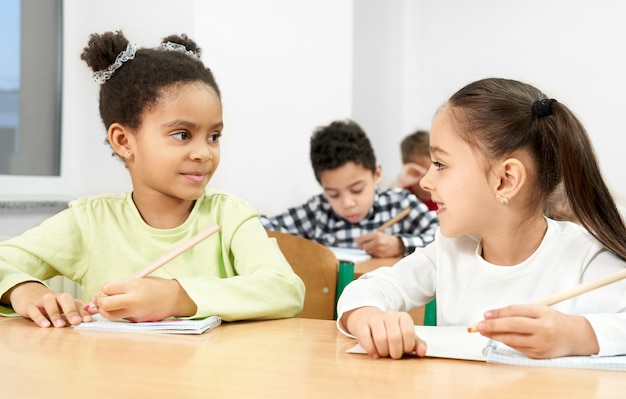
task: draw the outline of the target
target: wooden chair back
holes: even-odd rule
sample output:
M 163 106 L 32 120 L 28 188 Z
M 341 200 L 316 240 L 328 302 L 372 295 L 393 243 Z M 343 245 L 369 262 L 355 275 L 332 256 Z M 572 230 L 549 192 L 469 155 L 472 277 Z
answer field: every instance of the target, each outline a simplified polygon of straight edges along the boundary
M 316 242 L 297 236 L 276 231 L 267 231 L 269 237 L 276 239 L 279 247 L 296 274 L 302 279 L 306 287 L 303 311 L 296 317 L 333 320 L 335 315 L 337 281 L 338 277 L 338 261 L 332 250 Z

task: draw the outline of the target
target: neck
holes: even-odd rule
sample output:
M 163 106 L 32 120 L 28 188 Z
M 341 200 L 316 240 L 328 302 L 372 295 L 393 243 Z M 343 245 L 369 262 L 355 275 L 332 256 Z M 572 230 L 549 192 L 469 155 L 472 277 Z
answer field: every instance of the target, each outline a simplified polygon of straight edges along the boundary
M 176 198 L 163 198 L 163 196 L 140 196 L 133 193 L 133 200 L 143 220 L 151 227 L 161 229 L 168 229 L 178 227 L 186 221 L 195 203 L 195 200 L 183 200 Z
M 522 262 L 532 255 L 540 245 L 545 235 L 547 228 L 547 224 L 543 216 L 539 216 L 510 227 L 502 229 L 491 235 L 482 238 L 482 257 L 487 261 L 493 264 L 504 266 L 509 266 L 516 265 Z

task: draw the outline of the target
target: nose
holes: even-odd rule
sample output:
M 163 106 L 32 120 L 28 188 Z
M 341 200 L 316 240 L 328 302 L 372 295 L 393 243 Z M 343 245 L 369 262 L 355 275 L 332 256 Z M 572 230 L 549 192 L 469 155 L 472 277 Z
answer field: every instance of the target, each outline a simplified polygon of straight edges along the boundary
M 432 176 L 434 168 L 431 164 L 427 172 L 422 178 L 419 183 L 420 186 L 426 191 L 430 193 L 434 192 L 434 185 L 432 180 Z
M 190 154 L 190 159 L 197 161 L 201 161 L 204 162 L 212 160 L 213 156 L 212 151 L 210 147 L 207 143 L 199 143 L 194 146 Z
M 342 199 L 342 205 L 344 209 L 348 209 L 356 205 L 356 201 L 352 195 L 344 195 Z

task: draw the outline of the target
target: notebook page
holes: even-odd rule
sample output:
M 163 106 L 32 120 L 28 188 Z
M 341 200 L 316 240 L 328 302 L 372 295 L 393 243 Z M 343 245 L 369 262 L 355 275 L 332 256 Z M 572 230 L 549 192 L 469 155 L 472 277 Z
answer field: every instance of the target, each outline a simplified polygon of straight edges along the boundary
M 450 326 L 446 327 L 430 326 L 423 326 L 419 325 L 415 327 L 415 333 L 423 340 L 427 343 L 426 357 L 434 357 L 466 360 L 483 361 L 487 360 L 483 353 L 483 349 L 487 346 L 489 339 L 479 334 L 473 333 L 469 333 L 466 326 Z M 366 353 L 362 347 L 358 344 L 348 350 L 349 353 Z
M 333 251 L 338 260 L 353 262 L 357 262 L 370 259 L 372 257 L 367 254 L 364 250 L 351 248 L 327 247 Z
M 93 315 L 93 322 L 86 322 L 72 327 L 77 330 L 105 331 L 114 332 L 139 332 L 169 334 L 200 334 L 215 328 L 221 324 L 221 319 L 217 316 L 212 316 L 202 319 L 196 319 L 192 320 L 184 319 L 169 319 L 161 321 L 151 322 L 140 322 L 136 323 L 125 320 L 109 320 L 99 315 Z
M 491 363 L 496 363 L 542 367 L 579 368 L 588 369 L 626 371 L 626 355 L 601 357 L 591 356 L 569 356 L 547 359 L 533 359 L 514 349 L 500 342 L 491 341 L 493 342 L 486 350 L 487 361 Z

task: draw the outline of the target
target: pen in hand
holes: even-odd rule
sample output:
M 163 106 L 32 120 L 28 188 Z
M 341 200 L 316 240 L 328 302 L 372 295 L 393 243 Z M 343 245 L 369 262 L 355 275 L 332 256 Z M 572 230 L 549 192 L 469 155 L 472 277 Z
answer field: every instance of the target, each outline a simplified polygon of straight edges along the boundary
M 563 301 L 585 293 L 626 278 L 626 268 L 597 279 L 565 290 L 531 303 L 531 304 L 538 305 L 550 306 Z M 478 332 L 478 323 L 476 323 L 468 327 L 468 332 Z
M 201 232 L 186 242 L 175 248 L 171 251 L 165 254 L 148 265 L 131 275 L 130 278 L 142 278 L 147 276 L 173 259 L 212 235 L 220 229 L 218 225 L 212 225 L 212 226 Z M 88 311 L 96 305 L 92 301 L 84 307 L 83 310 Z
M 411 208 L 407 208 L 391 219 L 376 229 L 376 231 L 381 232 L 403 219 L 411 212 Z

